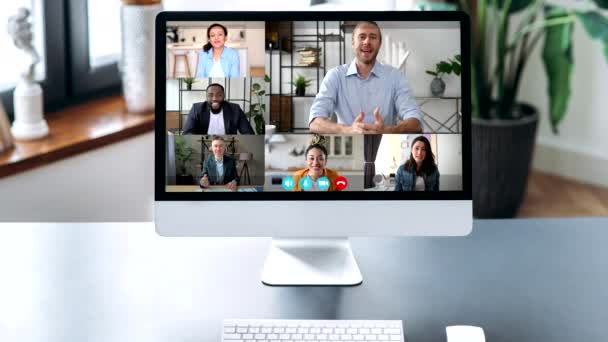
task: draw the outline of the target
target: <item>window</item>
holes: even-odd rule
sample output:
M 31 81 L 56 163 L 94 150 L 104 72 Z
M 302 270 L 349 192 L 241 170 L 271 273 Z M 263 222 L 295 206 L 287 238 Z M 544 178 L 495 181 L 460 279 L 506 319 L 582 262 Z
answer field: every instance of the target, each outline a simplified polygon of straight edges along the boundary
M 120 1 L 108 1 L 90 0 L 88 1 L 68 1 L 70 35 L 69 35 L 71 64 L 69 72 L 70 78 L 70 96 L 76 98 L 86 96 L 106 89 L 117 88 L 121 85 L 118 70 L 118 57 L 120 53 Z
M 100 67 L 118 62 L 121 51 L 121 24 L 120 20 L 121 6 L 121 1 L 109 1 L 87 0 L 88 33 L 89 67 L 93 70 Z

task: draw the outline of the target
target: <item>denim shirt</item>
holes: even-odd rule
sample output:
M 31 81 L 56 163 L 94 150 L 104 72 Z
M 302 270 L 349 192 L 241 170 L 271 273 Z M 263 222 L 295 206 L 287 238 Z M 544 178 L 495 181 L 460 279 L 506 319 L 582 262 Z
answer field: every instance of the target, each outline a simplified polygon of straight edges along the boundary
M 405 169 L 404 165 L 401 165 L 398 169 L 396 173 L 395 180 L 395 187 L 394 191 L 414 191 L 415 187 L 416 180 L 416 176 L 415 172 L 411 172 Z M 422 175 L 425 185 L 425 191 L 439 191 L 439 178 L 440 174 L 437 168 L 433 173 L 427 175 L 423 173 Z
M 225 46 L 219 59 L 225 78 L 233 78 L 240 77 L 240 65 L 239 54 L 237 50 Z M 198 55 L 198 62 L 196 74 L 196 78 L 205 78 L 209 77 L 209 73 L 213 65 L 213 47 L 208 51 L 201 50 Z

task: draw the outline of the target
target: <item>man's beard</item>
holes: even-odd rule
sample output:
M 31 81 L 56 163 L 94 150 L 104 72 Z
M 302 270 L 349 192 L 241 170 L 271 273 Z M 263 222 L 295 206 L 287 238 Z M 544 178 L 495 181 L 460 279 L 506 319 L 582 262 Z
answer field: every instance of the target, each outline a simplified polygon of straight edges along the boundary
M 220 102 L 218 103 L 219 105 L 217 109 L 215 109 L 213 108 L 213 104 L 210 104 L 210 110 L 213 114 L 217 114 L 221 112 L 222 111 L 223 103 L 224 102 Z

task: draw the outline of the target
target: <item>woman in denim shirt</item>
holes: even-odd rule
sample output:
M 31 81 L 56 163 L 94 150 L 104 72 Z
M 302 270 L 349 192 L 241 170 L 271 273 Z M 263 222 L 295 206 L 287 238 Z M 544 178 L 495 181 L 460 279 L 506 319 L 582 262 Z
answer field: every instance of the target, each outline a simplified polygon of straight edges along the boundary
M 423 136 L 419 136 L 413 140 L 410 158 L 409 158 L 404 165 L 399 166 L 395 178 L 395 187 L 394 191 L 439 191 L 439 173 L 438 168 L 435 162 L 435 158 L 432 152 L 430 144 L 427 138 Z
M 219 78 L 231 78 L 240 77 L 240 64 L 238 52 L 234 49 L 224 46 L 228 35 L 226 27 L 216 23 L 208 27 L 207 31 L 208 43 L 203 46 L 203 51 L 199 52 L 196 78 L 218 77 Z

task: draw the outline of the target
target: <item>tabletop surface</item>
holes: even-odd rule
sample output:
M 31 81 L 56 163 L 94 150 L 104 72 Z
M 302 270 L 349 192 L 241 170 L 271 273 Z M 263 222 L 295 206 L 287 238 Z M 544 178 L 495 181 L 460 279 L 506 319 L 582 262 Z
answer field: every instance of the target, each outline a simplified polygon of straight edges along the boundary
M 466 324 L 484 327 L 487 341 L 605 341 L 608 334 L 608 219 L 547 219 L 541 220 L 475 220 L 472 234 L 466 237 L 352 238 L 352 246 L 364 278 L 363 284 L 356 287 L 268 287 L 260 283 L 260 274 L 269 243 L 269 238 L 164 238 L 156 235 L 153 223 L 58 223 L 54 224 L 0 223 L 0 341 L 169 341 L 174 342 L 219 341 L 222 318 L 373 319 L 402 319 L 408 341 L 445 341 L 445 326 Z

